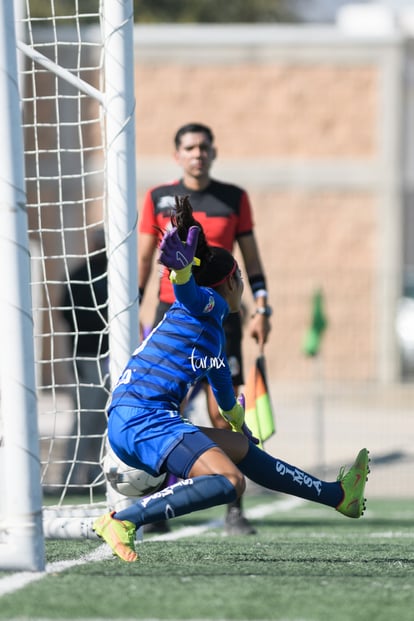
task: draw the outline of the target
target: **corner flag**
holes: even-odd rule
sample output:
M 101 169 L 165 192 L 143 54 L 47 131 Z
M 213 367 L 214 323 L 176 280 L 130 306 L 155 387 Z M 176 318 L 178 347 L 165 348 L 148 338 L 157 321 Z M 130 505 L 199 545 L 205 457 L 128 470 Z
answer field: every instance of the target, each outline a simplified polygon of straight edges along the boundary
M 318 355 L 320 348 L 323 334 L 327 326 L 327 319 L 324 310 L 324 298 L 321 290 L 317 290 L 314 294 L 312 304 L 312 314 L 310 327 L 305 335 L 302 348 L 305 355 L 312 357 Z
M 260 440 L 260 445 L 275 433 L 275 423 L 267 385 L 264 355 L 258 357 L 250 370 L 244 392 L 246 404 L 245 409 L 245 421 L 254 436 Z

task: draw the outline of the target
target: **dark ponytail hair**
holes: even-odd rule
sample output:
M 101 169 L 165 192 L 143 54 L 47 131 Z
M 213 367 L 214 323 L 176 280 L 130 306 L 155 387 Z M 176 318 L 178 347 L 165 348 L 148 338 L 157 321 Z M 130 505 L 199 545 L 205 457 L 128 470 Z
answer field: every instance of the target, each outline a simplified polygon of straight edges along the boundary
M 223 283 L 235 271 L 237 264 L 231 253 L 222 248 L 214 246 L 210 246 L 207 242 L 202 226 L 193 218 L 193 210 L 188 196 L 175 196 L 175 211 L 171 217 L 172 225 L 177 228 L 177 232 L 181 240 L 186 241 L 189 228 L 196 225 L 200 230 L 195 257 L 199 260 L 200 265 L 193 265 L 192 271 L 197 284 L 203 286 L 216 287 Z

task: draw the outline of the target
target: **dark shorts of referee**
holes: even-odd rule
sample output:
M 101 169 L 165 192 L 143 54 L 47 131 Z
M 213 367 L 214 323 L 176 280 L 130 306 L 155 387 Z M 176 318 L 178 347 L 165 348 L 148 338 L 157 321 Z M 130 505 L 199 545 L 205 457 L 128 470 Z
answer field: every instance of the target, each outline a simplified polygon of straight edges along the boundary
M 244 378 L 242 356 L 242 323 L 240 313 L 230 313 L 223 324 L 226 340 L 226 355 L 230 368 L 234 387 L 244 385 Z M 154 322 L 154 326 L 158 324 L 162 319 L 164 315 L 171 305 L 164 302 L 159 302 L 157 306 Z

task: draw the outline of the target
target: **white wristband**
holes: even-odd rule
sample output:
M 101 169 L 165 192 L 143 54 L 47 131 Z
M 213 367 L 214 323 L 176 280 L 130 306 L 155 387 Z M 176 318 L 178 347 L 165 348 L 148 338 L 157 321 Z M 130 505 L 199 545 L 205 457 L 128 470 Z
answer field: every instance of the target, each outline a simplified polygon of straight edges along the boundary
M 263 289 L 260 289 L 254 293 L 254 298 L 255 300 L 261 297 L 267 297 L 268 295 L 268 294 L 267 290 Z

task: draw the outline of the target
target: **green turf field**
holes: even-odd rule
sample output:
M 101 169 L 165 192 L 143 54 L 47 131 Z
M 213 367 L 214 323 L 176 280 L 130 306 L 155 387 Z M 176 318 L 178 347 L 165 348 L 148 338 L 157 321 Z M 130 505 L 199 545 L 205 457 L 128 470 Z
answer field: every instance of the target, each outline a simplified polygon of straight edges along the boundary
M 288 496 L 268 495 L 246 498 L 246 505 L 253 513 L 258 532 L 255 536 L 231 538 L 224 537 L 216 522 L 224 516 L 224 508 L 217 508 L 178 519 L 172 523 L 174 539 L 167 540 L 146 538 L 138 547 L 140 562 L 130 565 L 109 556 L 107 547 L 93 541 L 75 542 L 47 541 L 48 573 L 17 591 L 13 580 L 22 580 L 25 576 L 0 572 L 0 619 L 15 619 L 111 619 L 115 621 L 130 619 L 234 619 L 308 621 L 412 621 L 414 606 L 414 502 L 410 500 L 371 501 L 365 516 L 359 520 L 348 519 L 327 508 L 307 503 L 294 503 Z

